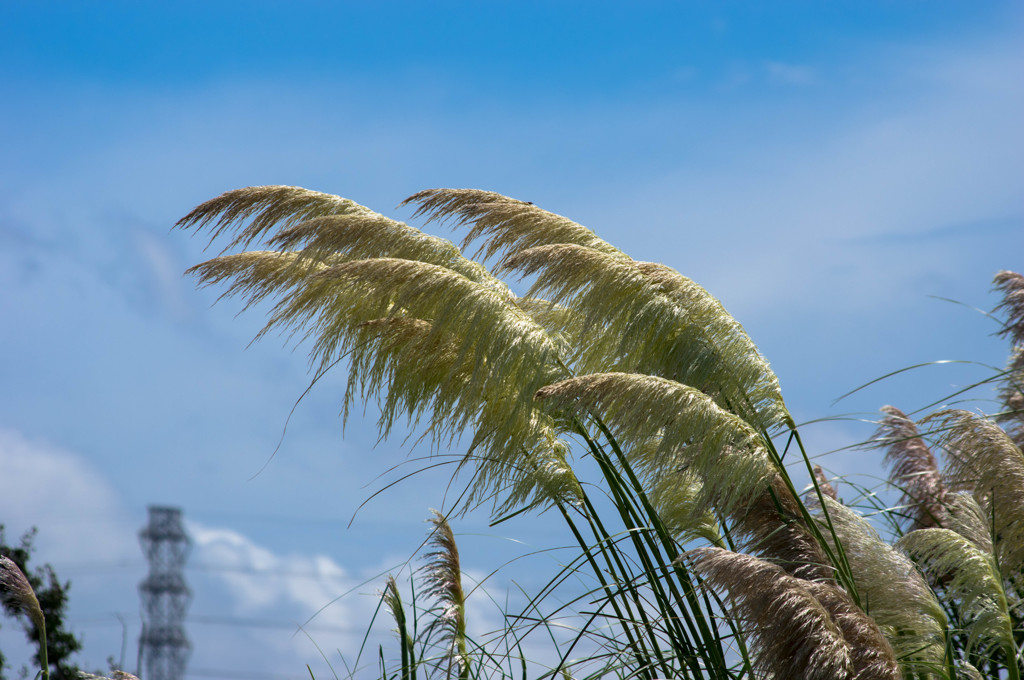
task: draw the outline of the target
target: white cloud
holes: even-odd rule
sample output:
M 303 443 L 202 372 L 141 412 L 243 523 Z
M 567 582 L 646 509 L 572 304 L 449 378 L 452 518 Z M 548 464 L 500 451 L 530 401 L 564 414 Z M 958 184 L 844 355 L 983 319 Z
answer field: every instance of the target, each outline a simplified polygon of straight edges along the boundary
M 14 430 L 0 429 L 0 467 L 4 480 L 4 489 L 0 496 L 0 514 L 9 533 L 8 540 L 16 540 L 16 534 L 37 525 L 41 530 L 35 545 L 47 561 L 80 561 L 83 556 L 102 556 L 107 559 L 115 559 L 138 552 L 134 531 L 124 520 L 118 493 L 100 473 L 80 455 L 64 450 L 41 439 L 31 439 Z
M 318 554 L 280 554 L 231 529 L 209 527 L 189 521 L 188 530 L 194 545 L 189 561 L 189 582 L 194 595 L 189 615 L 195 622 L 189 626 L 194 649 L 190 667 L 203 668 L 271 669 L 291 673 L 311 663 L 317 676 L 330 674 L 317 648 L 327 651 L 332 664 L 339 663 L 339 653 L 350 659 L 355 655 L 371 621 L 381 583 L 350 572 L 329 556 Z M 198 636 L 200 622 L 223 622 L 215 636 Z
M 277 554 L 237 532 L 222 528 L 210 528 L 190 522 L 189 532 L 195 542 L 193 560 L 200 565 L 217 565 L 216 578 L 232 592 L 236 613 L 250 615 L 274 609 L 294 614 L 297 620 L 302 621 L 327 606 L 315 621 L 320 624 L 344 625 L 350 621 L 347 602 L 331 603 L 358 584 L 353 575 L 326 555 Z

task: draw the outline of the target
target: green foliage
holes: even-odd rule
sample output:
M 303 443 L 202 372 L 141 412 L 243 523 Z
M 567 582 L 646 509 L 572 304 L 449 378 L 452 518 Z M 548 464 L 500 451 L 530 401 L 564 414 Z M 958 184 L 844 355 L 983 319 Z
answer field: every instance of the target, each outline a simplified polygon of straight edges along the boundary
M 35 617 L 31 617 L 30 625 L 25 628 L 27 638 L 37 649 L 33 659 L 41 669 L 45 658 L 48 662 L 48 673 L 51 680 L 77 680 L 79 670 L 72 660 L 72 656 L 83 647 L 79 638 L 67 628 L 66 615 L 70 582 L 61 582 L 48 564 L 33 570 L 28 569 L 32 551 L 32 542 L 36 533 L 35 528 L 22 536 L 18 546 L 7 545 L 4 533 L 4 527 L 0 524 L 0 554 L 12 560 L 22 571 L 36 599 L 46 627 L 41 631 Z M 16 615 L 21 607 L 9 598 L 3 598 L 4 611 L 10 616 Z M 3 656 L 0 654 L 0 678 L 5 678 Z M 40 641 L 45 640 L 45 647 Z
M 918 422 L 887 406 L 872 446 L 885 447 L 900 505 L 871 508 L 887 531 L 882 535 L 853 507 L 844 506 L 805 450 L 774 374 L 740 324 L 705 289 L 665 265 L 635 261 L 583 226 L 525 202 L 478 190 L 433 189 L 411 196 L 417 215 L 468 229 L 463 247 L 476 243 L 481 262 L 465 258 L 455 245 L 339 197 L 292 187 L 253 187 L 227 193 L 197 207 L 178 224 L 184 228 L 212 227 L 213 237 L 234 234 L 229 246 L 266 248 L 219 256 L 190 269 L 203 285 L 219 284 L 247 305 L 271 302 L 266 332 L 281 331 L 308 342 L 312 369 L 319 375 L 344 360 L 350 373 L 344 401 L 377 400 L 383 437 L 402 419 L 438 447 L 464 447 L 459 472 L 470 480 L 462 512 L 488 501 L 498 522 L 527 510 L 557 513 L 578 546 L 578 555 L 483 645 L 468 633 L 458 553 L 448 521 L 437 514 L 421 600 L 403 601 L 396 580 L 389 580 L 381 601 L 396 621 L 400 661 L 397 668 L 378 650 L 380 678 L 450 677 L 697 678 L 941 679 L 1020 676 L 1024 582 L 1024 457 L 1021 453 L 1024 277 L 1002 271 L 996 279 L 1014 348 L 1008 369 L 994 378 L 1002 404 L 996 417 L 946 409 Z M 525 638 L 550 635 L 567 614 L 577 627 L 555 645 L 558 661 L 548 668 L 531 667 L 521 649 Z M 803 499 L 781 459 L 788 448 L 796 448 L 813 485 Z M 549 604 L 560 582 L 587 574 L 588 591 L 571 603 Z M 499 276 L 526 276 L 532 285 L 520 298 Z

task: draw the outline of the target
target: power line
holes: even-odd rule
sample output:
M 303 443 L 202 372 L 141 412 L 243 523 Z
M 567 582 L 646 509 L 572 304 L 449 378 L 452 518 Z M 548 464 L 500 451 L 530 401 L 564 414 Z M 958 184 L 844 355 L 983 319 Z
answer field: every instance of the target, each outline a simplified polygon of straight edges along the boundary
M 356 627 L 313 623 L 302 626 L 299 622 L 280 619 L 270 619 L 235 617 L 215 615 L 195 615 L 184 618 L 185 623 L 190 624 L 234 627 L 253 628 L 271 628 L 289 630 L 301 630 L 339 633 L 343 634 L 363 633 L 366 629 Z M 119 626 L 124 625 L 122 619 L 116 618 L 116 613 L 108 617 L 97 617 L 78 619 L 69 622 L 74 626 Z M 139 619 L 132 619 L 130 623 L 135 626 L 140 623 Z
M 313 623 L 303 626 L 299 622 L 267 619 L 244 618 L 217 616 L 192 616 L 185 621 L 202 625 L 218 625 L 244 627 L 289 629 L 297 631 L 301 629 L 313 631 L 332 632 L 348 634 L 353 633 L 362 633 L 366 630 L 355 627 Z
M 246 566 L 222 565 L 207 563 L 185 564 L 184 569 L 188 571 L 231 572 L 264 576 L 283 576 L 297 578 L 306 578 L 318 580 L 335 580 L 347 577 L 340 574 L 327 574 L 317 571 L 280 568 L 261 568 Z M 145 563 L 139 560 L 119 560 L 106 562 L 86 562 L 63 564 L 59 565 L 62 574 L 74 575 L 111 573 L 129 570 L 141 570 L 145 569 Z
M 282 674 L 262 672 L 246 671 L 239 671 L 228 669 L 191 669 L 186 672 L 186 677 L 221 678 L 229 680 L 304 680 L 308 674 L 305 670 L 294 675 L 290 674 Z
M 299 578 L 308 578 L 318 580 L 335 580 L 349 577 L 341 574 L 325 574 L 320 572 L 308 570 L 299 570 L 279 568 L 259 568 L 247 566 L 235 566 L 198 563 L 200 564 L 187 565 L 186 569 L 196 571 L 233 572 L 253 575 L 284 576 Z

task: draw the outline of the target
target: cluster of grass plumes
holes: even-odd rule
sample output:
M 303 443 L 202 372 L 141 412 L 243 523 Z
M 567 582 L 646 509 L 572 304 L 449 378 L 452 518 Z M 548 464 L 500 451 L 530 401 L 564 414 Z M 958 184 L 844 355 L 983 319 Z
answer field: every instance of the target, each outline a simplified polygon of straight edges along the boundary
M 419 216 L 465 228 L 482 261 L 466 258 L 456 245 L 338 197 L 292 187 L 254 187 L 227 193 L 196 208 L 179 224 L 184 228 L 212 227 L 213 236 L 234 235 L 228 247 L 263 248 L 222 255 L 192 268 L 202 285 L 221 285 L 248 305 L 271 302 L 267 327 L 307 340 L 316 377 L 343 361 L 349 369 L 344 414 L 353 400 L 377 400 L 383 437 L 402 419 L 438 447 L 462 447 L 459 473 L 468 483 L 459 512 L 490 504 L 496 523 L 526 511 L 547 511 L 560 518 L 579 550 L 573 559 L 485 646 L 468 636 L 458 552 L 448 523 L 437 515 L 421 596 L 434 604 L 423 610 L 390 580 L 381 599 L 396 621 L 400 661 L 388 666 L 380 649 L 380 678 L 528 676 L 520 643 L 526 636 L 550 633 L 553 618 L 574 611 L 572 634 L 553 651 L 553 662 L 530 671 L 542 677 L 896 679 L 1019 678 L 1024 554 L 1024 459 L 1020 451 L 1024 328 L 1024 277 L 1003 272 L 996 279 L 1014 348 L 1009 368 L 998 377 L 1001 408 L 994 417 L 945 409 L 919 422 L 887 406 L 874 445 L 884 447 L 901 500 L 884 510 L 893 531 L 884 535 L 842 502 L 821 469 L 813 466 L 771 368 L 739 323 L 704 288 L 665 265 L 636 261 L 583 226 L 526 202 L 479 190 L 432 189 L 408 198 Z M 544 607 L 555 583 L 588 572 L 590 589 L 574 602 Z M 794 449 L 812 486 L 801 494 L 782 456 Z M 503 276 L 528 277 L 532 284 L 524 296 L 516 296 Z

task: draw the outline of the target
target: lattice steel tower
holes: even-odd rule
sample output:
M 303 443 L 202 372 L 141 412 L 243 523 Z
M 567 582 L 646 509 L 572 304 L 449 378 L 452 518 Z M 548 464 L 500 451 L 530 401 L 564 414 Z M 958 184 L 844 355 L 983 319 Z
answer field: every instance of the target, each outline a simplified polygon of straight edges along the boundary
M 147 680 L 183 680 L 191 647 L 184 628 L 185 613 L 191 598 L 191 593 L 184 580 L 183 569 L 191 544 L 182 524 L 182 511 L 178 508 L 149 506 L 149 524 L 139 532 L 140 544 L 149 563 L 149 575 L 139 584 L 143 621 L 142 631 L 139 641 L 139 669 L 141 677 Z

